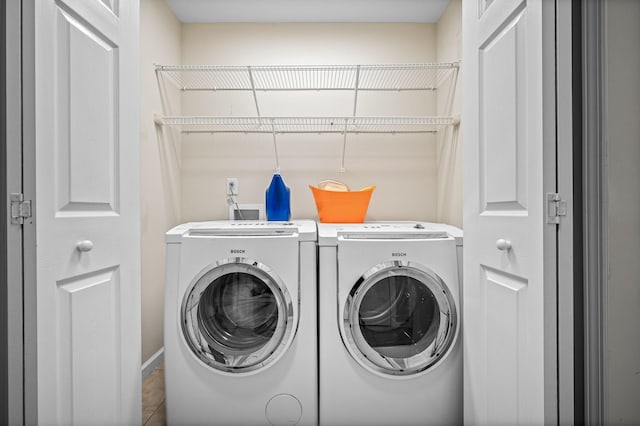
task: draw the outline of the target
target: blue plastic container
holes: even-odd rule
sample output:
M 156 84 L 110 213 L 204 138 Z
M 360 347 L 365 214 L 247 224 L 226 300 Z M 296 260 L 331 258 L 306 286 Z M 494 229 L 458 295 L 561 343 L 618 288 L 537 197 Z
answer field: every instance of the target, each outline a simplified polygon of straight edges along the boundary
M 266 191 L 266 203 L 265 201 L 267 221 L 289 221 L 291 216 L 290 201 L 290 189 L 285 184 L 280 174 L 276 173 L 273 176 L 270 184 Z

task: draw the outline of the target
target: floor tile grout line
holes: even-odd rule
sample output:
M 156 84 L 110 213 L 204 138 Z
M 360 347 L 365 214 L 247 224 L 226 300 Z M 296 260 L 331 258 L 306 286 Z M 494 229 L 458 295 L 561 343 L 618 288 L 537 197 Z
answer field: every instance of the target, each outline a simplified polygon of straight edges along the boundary
M 154 407 L 151 413 L 142 424 L 143 426 L 147 424 L 153 417 L 158 411 L 158 410 L 164 403 L 166 398 L 164 394 L 164 383 L 162 385 L 162 397 L 160 401 L 155 405 L 146 406 L 149 408 Z M 155 368 L 153 372 L 148 375 L 143 381 L 142 386 L 143 389 L 149 387 L 149 380 L 153 374 L 160 374 L 164 382 L 164 367 L 160 365 Z
M 158 410 L 162 405 L 165 401 L 165 398 L 163 397 L 159 404 L 155 407 L 152 413 L 144 423 L 143 426 L 147 424 L 153 417 L 158 411 Z

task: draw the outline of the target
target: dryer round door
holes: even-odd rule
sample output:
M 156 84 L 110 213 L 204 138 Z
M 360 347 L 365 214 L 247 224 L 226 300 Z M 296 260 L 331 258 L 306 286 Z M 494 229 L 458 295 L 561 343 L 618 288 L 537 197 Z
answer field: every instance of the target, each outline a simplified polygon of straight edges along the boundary
M 439 276 L 429 269 L 413 262 L 394 261 L 381 264 L 371 269 L 358 280 L 349 293 L 343 313 L 343 326 L 345 342 L 352 356 L 362 365 L 379 374 L 398 376 L 408 376 L 432 369 L 448 355 L 456 337 L 458 322 L 458 315 L 454 300 L 447 286 Z
M 281 279 L 267 265 L 245 258 L 233 258 L 220 261 L 210 268 L 192 283 L 185 294 L 181 309 L 181 322 L 183 334 L 188 346 L 200 361 L 217 370 L 228 373 L 248 373 L 267 367 L 281 357 L 290 345 L 295 333 L 296 314 L 290 295 Z

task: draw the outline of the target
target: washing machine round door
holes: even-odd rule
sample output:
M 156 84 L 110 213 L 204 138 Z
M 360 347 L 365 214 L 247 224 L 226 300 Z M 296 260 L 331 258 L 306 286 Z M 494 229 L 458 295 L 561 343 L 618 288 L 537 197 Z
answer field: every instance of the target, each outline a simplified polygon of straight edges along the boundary
M 287 288 L 275 272 L 262 263 L 243 258 L 233 258 L 217 262 L 192 283 L 185 294 L 181 309 L 181 320 L 183 335 L 189 347 L 199 360 L 217 370 L 229 373 L 248 373 L 267 367 L 278 359 L 286 350 L 292 341 L 295 329 L 294 324 L 296 319 L 293 304 Z
M 411 262 L 394 261 L 381 264 L 371 269 L 360 278 L 350 291 L 343 314 L 345 341 L 350 352 L 358 362 L 377 373 L 398 376 L 408 376 L 434 368 L 449 352 L 453 345 L 458 325 L 458 316 L 454 300 L 447 286 L 439 276 L 427 267 Z

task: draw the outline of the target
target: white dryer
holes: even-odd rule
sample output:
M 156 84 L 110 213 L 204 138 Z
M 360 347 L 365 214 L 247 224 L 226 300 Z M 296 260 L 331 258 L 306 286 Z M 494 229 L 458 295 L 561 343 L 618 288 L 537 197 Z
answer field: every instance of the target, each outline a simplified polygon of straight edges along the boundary
M 372 223 L 361 224 L 318 224 L 319 261 L 319 420 L 321 425 L 460 425 L 463 421 L 463 391 L 462 344 L 460 336 L 462 231 L 452 226 L 428 223 Z
M 165 378 L 167 419 L 169 425 L 317 425 L 317 342 L 316 253 L 317 229 L 314 221 L 270 222 L 217 221 L 182 224 L 166 233 L 167 251 L 167 264 L 165 304 Z

